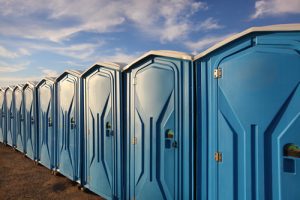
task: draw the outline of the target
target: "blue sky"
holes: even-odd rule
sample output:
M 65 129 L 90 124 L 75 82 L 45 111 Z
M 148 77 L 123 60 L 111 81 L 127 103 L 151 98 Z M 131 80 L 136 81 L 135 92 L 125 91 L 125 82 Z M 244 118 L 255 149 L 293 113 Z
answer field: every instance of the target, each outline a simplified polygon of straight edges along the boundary
M 57 76 L 66 69 L 84 69 L 99 61 L 122 62 L 129 63 L 145 52 L 151 50 L 166 49 L 186 52 L 196 54 L 231 35 L 253 26 L 257 26 L 287 23 L 300 23 L 300 0 L 214 0 L 204 1 L 182 0 L 77 0 L 53 0 L 49 1 L 43 0 L 0 0 L 0 86 L 25 82 L 31 80 L 38 80 L 44 76 Z

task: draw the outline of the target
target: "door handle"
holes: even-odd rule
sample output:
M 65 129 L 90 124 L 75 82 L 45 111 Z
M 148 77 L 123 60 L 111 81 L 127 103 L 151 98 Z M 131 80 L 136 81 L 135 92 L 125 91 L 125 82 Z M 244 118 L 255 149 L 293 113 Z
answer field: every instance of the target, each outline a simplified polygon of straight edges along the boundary
M 34 119 L 35 118 L 31 117 L 31 124 L 34 124 Z
M 70 124 L 71 122 L 71 129 L 74 129 L 76 126 L 74 117 L 71 117 Z
M 24 121 L 24 119 L 23 115 L 20 115 L 20 121 Z
M 288 144 L 284 146 L 284 155 L 287 156 L 291 157 L 300 158 L 300 147 L 298 145 L 294 144 Z
M 176 142 L 174 139 L 174 131 L 171 129 L 167 129 L 165 133 L 165 148 L 169 149 L 173 148 L 177 148 L 178 146 L 177 140 Z
M 51 127 L 53 126 L 52 119 L 50 116 L 48 119 L 48 126 Z
M 113 134 L 112 127 L 110 122 L 106 122 L 106 135 L 107 137 L 112 136 L 113 136 Z

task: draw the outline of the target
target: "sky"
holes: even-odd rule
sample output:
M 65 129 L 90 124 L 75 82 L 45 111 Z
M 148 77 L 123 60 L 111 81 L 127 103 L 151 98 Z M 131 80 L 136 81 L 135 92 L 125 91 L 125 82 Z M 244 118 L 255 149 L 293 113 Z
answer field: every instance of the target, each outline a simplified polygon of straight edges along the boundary
M 300 23 L 300 0 L 210 0 L 204 1 L 182 0 L 50 0 L 0 0 L 0 86 L 4 86 L 38 80 L 46 76 L 57 76 L 67 69 L 85 69 L 97 62 L 118 62 L 129 63 L 150 50 L 171 50 L 187 52 L 195 55 L 229 36 L 254 26 L 290 23 Z

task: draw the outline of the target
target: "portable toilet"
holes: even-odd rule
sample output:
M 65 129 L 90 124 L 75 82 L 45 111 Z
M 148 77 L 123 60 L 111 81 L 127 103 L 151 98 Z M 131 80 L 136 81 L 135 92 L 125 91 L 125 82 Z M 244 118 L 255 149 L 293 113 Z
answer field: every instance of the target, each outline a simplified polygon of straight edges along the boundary
M 300 182 L 300 102 L 300 24 L 289 24 L 250 28 L 219 43 L 195 57 L 196 83 L 197 130 L 196 135 L 197 150 L 196 157 L 197 162 L 196 199 L 217 199 L 221 200 L 236 199 L 242 200 L 247 199 L 271 199 L 275 200 L 294 199 L 300 199 L 300 192 L 299 188 Z
M 37 82 L 28 82 L 24 85 L 23 89 L 24 101 L 23 99 L 24 111 L 24 124 L 25 136 L 26 136 L 25 140 L 26 146 L 25 144 L 26 150 L 26 156 L 33 160 L 37 160 L 37 148 L 38 130 L 37 105 L 37 101 L 36 88 Z
M 14 111 L 15 112 L 14 119 L 14 131 L 16 148 L 18 151 L 23 152 L 25 151 L 25 134 L 24 127 L 25 129 L 24 122 L 24 118 L 23 99 L 23 85 L 19 84 L 21 85 L 16 85 L 13 90 Z
M 13 97 L 13 90 L 14 86 L 8 86 L 5 91 L 6 107 L 6 114 L 7 124 L 6 128 L 7 144 L 12 147 L 14 147 L 15 143 L 14 142 L 14 122 L 14 115 L 15 115 Z
M 122 143 L 123 139 L 122 128 L 122 109 L 121 92 L 122 88 L 121 69 L 121 64 L 111 63 L 100 63 L 94 65 L 85 71 L 82 75 L 83 82 L 84 122 L 85 126 L 84 127 L 84 168 L 82 178 L 82 185 L 90 190 L 107 199 L 124 199 L 122 196 L 122 158 L 123 150 Z
M 193 77 L 192 56 L 184 53 L 172 51 L 150 51 L 135 61 L 124 68 L 126 86 L 124 94 L 124 101 L 126 102 L 125 125 L 126 134 L 127 139 L 126 143 L 126 156 L 125 160 L 127 164 L 125 173 L 126 177 L 127 188 L 126 199 L 194 199 L 193 189 L 194 143 L 193 139 L 194 131 L 194 118 L 193 89 L 194 81 Z
M 41 80 L 37 85 L 37 107 L 38 121 L 37 154 L 37 161 L 51 170 L 54 170 L 54 162 L 55 156 L 54 158 L 55 146 L 55 106 L 55 78 L 50 77 L 46 77 Z
M 5 145 L 6 141 L 6 110 L 5 93 L 5 89 L 1 88 L 0 89 L 0 142 L 4 143 Z
M 81 87 L 81 71 L 72 70 L 68 70 L 58 76 L 56 80 L 57 98 L 57 135 L 56 144 L 57 142 L 56 151 L 56 170 L 60 173 L 74 181 L 80 182 L 80 170 L 81 158 L 82 150 L 81 145 L 83 138 L 81 122 L 82 118 L 81 115 L 81 103 L 80 103 L 82 94 Z

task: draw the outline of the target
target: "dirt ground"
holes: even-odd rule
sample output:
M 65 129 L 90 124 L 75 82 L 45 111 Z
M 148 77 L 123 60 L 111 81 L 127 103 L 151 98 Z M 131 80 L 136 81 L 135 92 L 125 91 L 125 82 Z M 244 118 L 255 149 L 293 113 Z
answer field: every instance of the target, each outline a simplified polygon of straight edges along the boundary
M 11 147 L 3 145 L 4 144 L 0 143 L 0 199 L 3 200 L 63 200 L 104 200 L 96 195 L 92 193 L 88 192 L 83 192 L 79 190 L 76 183 L 72 182 L 66 178 L 62 176 L 55 176 L 51 174 L 51 171 L 44 167 L 35 165 L 33 161 L 28 158 L 23 156 L 20 152 L 14 151 Z

